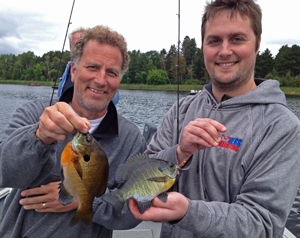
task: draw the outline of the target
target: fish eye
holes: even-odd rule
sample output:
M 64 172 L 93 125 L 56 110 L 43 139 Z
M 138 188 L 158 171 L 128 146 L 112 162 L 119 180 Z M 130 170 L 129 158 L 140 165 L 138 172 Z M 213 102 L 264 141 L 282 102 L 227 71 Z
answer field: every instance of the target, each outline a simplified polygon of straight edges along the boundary
M 91 140 L 90 136 L 87 136 L 86 139 L 87 142 L 90 142 Z
M 172 168 L 174 167 L 174 165 L 170 163 L 169 162 L 169 167 Z
M 86 154 L 83 156 L 85 162 L 88 162 L 90 159 L 90 155 Z

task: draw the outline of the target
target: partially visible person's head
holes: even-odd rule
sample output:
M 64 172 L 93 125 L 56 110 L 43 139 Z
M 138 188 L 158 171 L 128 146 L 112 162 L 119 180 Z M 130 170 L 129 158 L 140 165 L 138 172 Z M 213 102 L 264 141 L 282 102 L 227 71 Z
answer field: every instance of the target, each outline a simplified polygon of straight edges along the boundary
M 262 32 L 262 14 L 260 6 L 253 1 L 255 0 L 214 0 L 206 5 L 203 17 L 202 18 L 201 34 L 202 36 L 202 49 L 203 47 L 203 43 L 205 35 L 206 26 L 207 22 L 211 20 L 215 17 L 226 12 L 230 12 L 230 18 L 237 17 L 238 13 L 244 19 L 248 17 L 255 35 L 256 39 L 256 51 L 258 50 L 260 43 L 260 39 Z
M 81 34 L 81 33 L 85 31 L 85 28 L 81 27 L 77 28 L 71 32 L 68 36 L 69 40 L 70 48 L 70 51 L 77 40 L 78 40 Z
M 128 52 L 127 51 L 127 44 L 123 36 L 115 31 L 111 30 L 109 27 L 105 26 L 98 25 L 93 28 L 87 29 L 83 32 L 81 36 L 75 44 L 71 51 L 72 59 L 74 62 L 75 66 L 77 66 L 80 60 L 85 48 L 86 44 L 91 40 L 95 40 L 101 44 L 114 46 L 119 48 L 121 52 L 122 56 L 122 76 L 128 70 L 129 62 L 130 61 Z

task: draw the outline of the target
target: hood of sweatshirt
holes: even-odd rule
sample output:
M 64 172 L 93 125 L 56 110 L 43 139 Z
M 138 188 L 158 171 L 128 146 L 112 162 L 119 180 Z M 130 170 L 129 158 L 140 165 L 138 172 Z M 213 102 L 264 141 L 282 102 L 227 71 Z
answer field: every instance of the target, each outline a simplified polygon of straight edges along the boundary
M 280 83 L 276 80 L 254 79 L 257 86 L 256 88 L 242 95 L 231 98 L 228 100 L 223 101 L 218 104 L 215 99 L 212 93 L 212 83 L 210 83 L 204 87 L 204 90 L 208 95 L 206 102 L 207 106 L 211 108 L 216 108 L 220 109 L 222 108 L 226 109 L 238 107 L 251 104 L 280 104 L 286 107 L 286 98 L 283 92 L 280 89 L 279 84 Z

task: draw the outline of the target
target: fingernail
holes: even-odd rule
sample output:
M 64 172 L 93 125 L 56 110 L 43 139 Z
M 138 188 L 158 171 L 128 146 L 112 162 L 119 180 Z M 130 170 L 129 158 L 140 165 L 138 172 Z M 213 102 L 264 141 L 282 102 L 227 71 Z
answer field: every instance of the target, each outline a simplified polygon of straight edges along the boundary
M 82 131 L 83 133 L 87 133 L 88 131 L 87 127 L 86 129 L 85 127 Z

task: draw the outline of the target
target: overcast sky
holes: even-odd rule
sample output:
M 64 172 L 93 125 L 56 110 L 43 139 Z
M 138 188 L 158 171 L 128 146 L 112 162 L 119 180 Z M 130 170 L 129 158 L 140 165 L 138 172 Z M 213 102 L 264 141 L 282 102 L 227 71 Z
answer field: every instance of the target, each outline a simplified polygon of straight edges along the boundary
M 106 25 L 122 34 L 126 38 L 128 45 L 128 50 L 138 50 L 145 52 L 152 50 L 161 51 L 164 47 L 168 53 L 172 44 L 178 45 L 178 0 L 153 0 L 149 1 L 135 0 L 76 0 L 74 5 L 69 32 L 81 26 L 90 27 L 100 24 Z M 0 54 L 21 54 L 30 50 L 36 55 L 40 56 L 50 51 L 62 50 L 64 39 L 68 24 L 73 0 L 53 0 L 49 1 L 43 0 L 0 0 Z M 275 1 L 271 0 L 258 0 L 263 12 L 263 28 L 262 41 L 260 49 L 262 53 L 267 47 L 275 57 L 282 45 L 300 45 L 300 18 L 299 9 L 294 0 Z M 201 19 L 206 0 L 181 0 L 180 13 L 180 37 L 181 43 L 186 35 L 195 39 L 199 48 L 201 44 Z M 64 50 L 69 50 L 69 44 L 67 40 Z

